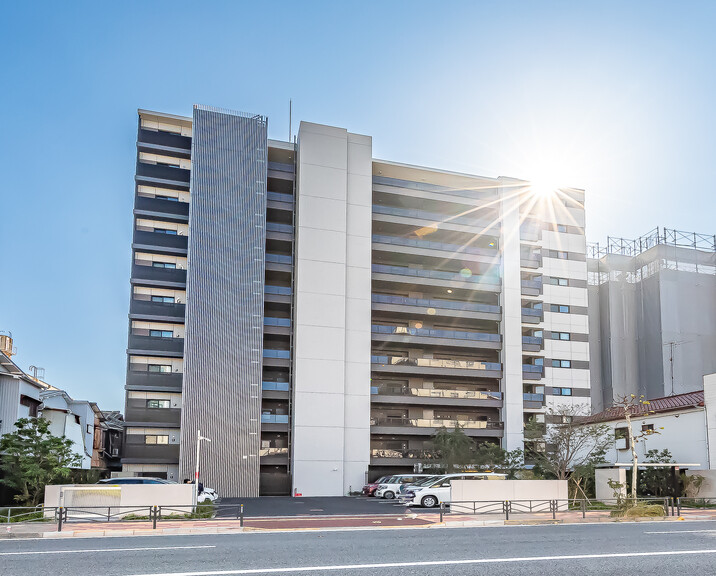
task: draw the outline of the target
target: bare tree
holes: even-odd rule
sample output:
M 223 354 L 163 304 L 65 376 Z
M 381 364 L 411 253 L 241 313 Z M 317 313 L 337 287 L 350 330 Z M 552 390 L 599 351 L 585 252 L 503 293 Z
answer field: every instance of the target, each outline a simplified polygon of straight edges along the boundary
M 544 425 L 531 420 L 525 425 L 525 438 L 538 439 L 541 449 L 526 448 L 526 453 L 544 470 L 558 479 L 565 480 L 575 468 L 602 461 L 611 441 L 610 428 L 605 424 L 595 424 L 583 423 L 583 419 L 590 413 L 585 405 L 565 405 L 548 409 L 545 415 L 548 425 Z

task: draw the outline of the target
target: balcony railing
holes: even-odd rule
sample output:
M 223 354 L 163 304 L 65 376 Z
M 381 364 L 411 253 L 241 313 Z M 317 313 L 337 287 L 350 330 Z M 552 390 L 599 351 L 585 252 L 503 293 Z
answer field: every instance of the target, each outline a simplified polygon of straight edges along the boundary
M 471 399 L 478 400 L 502 400 L 502 392 L 480 391 L 454 390 L 413 388 L 373 386 L 371 389 L 371 395 L 413 396 L 417 397 L 436 398 Z
M 372 325 L 372 333 L 419 336 L 437 338 L 443 338 L 478 341 L 497 342 L 501 342 L 501 335 L 488 333 L 446 330 L 421 328 L 422 329 L 396 326 Z
M 395 236 L 374 234 L 372 237 L 372 242 L 387 244 L 447 251 L 458 254 L 460 253 L 480 255 L 493 256 L 498 254 L 497 248 L 485 248 L 469 245 L 463 245 L 410 238 Z
M 140 230 L 135 230 L 134 235 L 133 242 L 138 245 L 155 247 L 160 248 L 168 248 L 175 250 L 187 251 L 188 246 L 188 237 L 181 235 L 167 234 L 150 231 Z
M 521 310 L 522 315 L 529 316 L 537 317 L 541 318 L 543 315 L 543 310 L 539 309 L 530 308 L 522 307 Z
M 436 458 L 434 451 L 423 449 L 408 449 L 400 450 L 384 448 L 371 448 L 371 458 L 389 458 L 412 459 L 419 459 L 423 460 Z
M 544 372 L 544 367 L 541 365 L 523 364 L 522 367 L 522 371 L 528 373 L 536 373 L 543 374 Z
M 265 326 L 276 326 L 291 327 L 291 319 L 287 318 L 264 317 L 264 322 L 263 322 Z
M 478 429 L 503 430 L 503 423 L 496 421 L 472 420 L 440 419 L 411 418 L 371 416 L 371 425 L 376 426 L 402 426 L 424 428 L 442 428 L 440 427 L 452 428 L 459 427 L 467 429 Z
M 454 216 L 415 209 L 402 208 L 384 205 L 378 205 L 374 204 L 372 208 L 373 213 L 413 218 L 449 224 L 458 224 L 467 225 L 473 227 L 478 226 L 482 226 L 486 227 L 491 225 L 496 234 L 499 229 L 499 224 L 479 218 L 467 216 Z
M 267 200 L 272 201 L 285 203 L 289 203 L 294 204 L 294 199 L 293 195 L 271 191 L 267 191 Z
M 269 231 L 279 232 L 293 234 L 294 230 L 293 226 L 289 224 L 278 223 L 272 222 L 266 222 L 266 230 Z
M 261 422 L 263 423 L 286 424 L 288 424 L 289 420 L 289 415 L 269 414 L 261 414 Z
M 280 382 L 262 381 L 262 391 L 289 391 L 289 382 Z
M 260 457 L 269 456 L 288 455 L 289 451 L 288 447 L 270 447 L 266 448 L 260 448 L 259 453 Z
M 371 362 L 375 364 L 401 366 L 436 368 L 482 370 L 498 371 L 502 370 L 502 365 L 498 363 L 476 361 L 424 358 L 415 358 L 372 355 Z
M 183 320 L 185 316 L 185 304 L 181 303 L 161 302 L 157 302 L 149 300 L 142 300 L 133 298 L 130 303 L 130 314 L 138 316 L 152 316 L 160 318 L 166 318 L 174 320 Z
M 372 302 L 410 306 L 414 306 L 427 308 L 456 310 L 500 314 L 501 310 L 500 306 L 477 303 L 456 301 L 439 299 L 424 299 L 378 294 L 372 294 Z
M 524 279 L 526 280 L 521 280 L 521 286 L 524 288 L 529 288 L 537 290 L 542 290 L 543 285 L 541 280 L 528 280 Z
M 264 294 L 288 295 L 292 295 L 292 291 L 291 287 L 277 286 L 269 285 L 264 286 Z
M 470 275 L 459 272 L 442 271 L 426 269 L 420 269 L 401 266 L 396 266 L 376 264 L 372 266 L 372 272 L 414 277 L 419 278 L 428 278 L 487 285 L 500 286 L 500 278 L 493 275 Z
M 140 212 L 162 214 L 181 221 L 188 217 L 189 213 L 189 203 L 136 195 L 134 209 Z
M 523 395 L 523 399 L 524 401 L 535 402 L 544 402 L 544 394 L 532 393 L 524 393 Z
M 522 336 L 522 343 L 525 344 L 532 344 L 541 346 L 544 340 L 540 337 L 528 336 Z
M 263 354 L 264 358 L 288 359 L 290 358 L 290 350 L 272 349 L 264 349 Z
M 286 255 L 266 253 L 265 258 L 266 262 L 278 263 L 283 264 L 292 264 L 293 260 L 292 256 Z

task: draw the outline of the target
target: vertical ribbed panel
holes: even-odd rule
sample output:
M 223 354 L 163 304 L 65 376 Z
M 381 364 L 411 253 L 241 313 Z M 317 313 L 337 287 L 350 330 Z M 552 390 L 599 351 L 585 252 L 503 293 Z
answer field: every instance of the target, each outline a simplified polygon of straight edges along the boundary
M 201 444 L 200 481 L 217 489 L 221 497 L 258 496 L 262 364 L 265 225 L 267 173 L 267 119 L 195 105 L 193 117 L 190 230 L 187 285 L 186 326 L 180 465 L 182 478 L 192 478 L 195 465 L 197 429 L 212 442 Z

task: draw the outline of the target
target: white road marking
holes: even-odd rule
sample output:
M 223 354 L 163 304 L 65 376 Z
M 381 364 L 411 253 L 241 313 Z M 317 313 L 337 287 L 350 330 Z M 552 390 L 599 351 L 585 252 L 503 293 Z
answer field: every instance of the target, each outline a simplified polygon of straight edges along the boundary
M 599 554 L 593 554 L 558 556 L 523 557 L 428 561 L 402 562 L 365 564 L 315 566 L 273 568 L 243 569 L 216 571 L 171 572 L 136 575 L 132 576 L 223 576 L 253 574 L 265 574 L 329 571 L 368 569 L 458 565 L 516 563 L 525 562 L 617 558 L 626 558 L 656 556 L 667 556 L 716 554 L 716 549 L 709 550 L 667 551 Z
M 643 532 L 646 534 L 669 534 L 692 533 L 716 533 L 716 530 L 684 530 L 662 531 L 657 531 Z
M 7 552 L 0 552 L 0 556 L 27 555 L 54 554 L 92 553 L 103 552 L 149 551 L 188 549 L 207 548 L 215 548 L 215 545 L 199 545 L 195 546 L 180 546 L 158 547 L 143 547 L 121 548 L 95 549 L 65 550 L 39 551 Z

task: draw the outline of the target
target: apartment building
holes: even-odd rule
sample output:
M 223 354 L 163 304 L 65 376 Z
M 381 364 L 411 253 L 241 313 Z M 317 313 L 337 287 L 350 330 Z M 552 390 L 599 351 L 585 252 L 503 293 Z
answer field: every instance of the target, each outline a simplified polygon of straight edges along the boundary
M 295 143 L 267 139 L 267 118 L 195 105 L 192 118 L 139 110 L 126 406 L 125 472 L 179 479 L 193 476 L 198 431 L 212 443 L 201 443 L 201 479 L 227 497 L 267 494 L 342 495 L 383 473 L 412 471 L 423 463 L 435 431 L 460 425 L 470 437 L 511 449 L 524 447 L 524 422 L 529 418 L 545 419 L 545 405 L 590 403 L 584 191 L 569 189 L 539 191 L 530 183 L 508 178 L 488 178 L 373 159 L 371 137 L 328 126 L 302 122 Z

